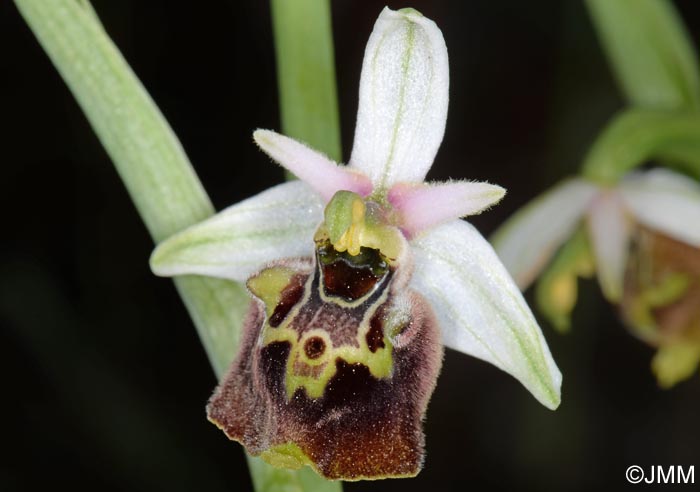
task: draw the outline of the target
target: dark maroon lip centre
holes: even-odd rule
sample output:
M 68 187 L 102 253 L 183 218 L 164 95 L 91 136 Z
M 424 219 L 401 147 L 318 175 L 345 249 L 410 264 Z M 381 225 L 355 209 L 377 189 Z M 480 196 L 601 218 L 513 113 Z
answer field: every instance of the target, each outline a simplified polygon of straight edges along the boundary
M 317 248 L 317 260 L 322 270 L 323 276 L 323 287 L 326 295 L 340 298 L 348 302 L 355 301 L 369 295 L 389 271 L 389 267 L 379 251 L 375 249 L 362 247 L 359 255 L 353 256 L 346 252 L 338 252 L 329 245 L 324 245 Z

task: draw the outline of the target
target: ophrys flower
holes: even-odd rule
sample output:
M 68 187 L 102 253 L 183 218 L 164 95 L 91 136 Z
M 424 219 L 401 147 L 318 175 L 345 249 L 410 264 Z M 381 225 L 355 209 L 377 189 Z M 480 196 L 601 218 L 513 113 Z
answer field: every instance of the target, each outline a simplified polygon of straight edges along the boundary
M 584 178 L 566 180 L 533 201 L 513 216 L 494 237 L 495 248 L 521 288 L 525 289 L 542 273 L 537 297 L 541 308 L 557 328 L 566 329 L 577 298 L 577 277 L 596 274 L 603 293 L 608 301 L 620 306 L 624 321 L 637 336 L 660 350 L 653 364 L 660 384 L 669 386 L 692 373 L 700 360 L 698 292 L 697 285 L 700 280 L 697 263 L 700 252 L 700 183 L 668 169 L 659 168 L 647 171 L 631 172 L 615 185 L 600 185 Z M 549 270 L 544 269 L 558 251 L 558 255 Z
M 494 239 L 497 251 L 520 287 L 526 289 L 544 268 L 560 246 L 574 233 L 584 219 L 596 262 L 598 277 L 603 292 L 610 301 L 617 302 L 621 297 L 630 236 L 634 226 L 638 223 L 667 234 L 692 246 L 700 247 L 700 185 L 689 178 L 666 169 L 630 173 L 616 186 L 603 186 L 583 178 L 574 178 L 564 181 L 523 208 L 499 230 Z
M 487 183 L 455 182 L 436 184 L 423 183 L 444 134 L 448 100 L 448 59 L 442 34 L 434 23 L 410 8 L 396 12 L 384 9 L 367 44 L 363 65 L 355 139 L 349 166 L 341 166 L 299 142 L 263 129 L 253 135 L 260 148 L 302 180 L 273 188 L 225 210 L 218 215 L 163 242 L 154 253 L 151 267 L 159 275 L 203 274 L 244 281 L 257 300 L 251 304 L 240 353 L 209 403 L 208 415 L 230 437 L 243 443 L 248 451 L 282 467 L 309 464 L 328 478 L 356 479 L 416 475 L 424 459 L 421 422 L 441 364 L 442 342 L 447 346 L 484 359 L 516 377 L 549 409 L 559 406 L 561 377 L 535 320 L 518 289 L 485 239 L 461 217 L 482 211 L 502 198 L 504 189 Z

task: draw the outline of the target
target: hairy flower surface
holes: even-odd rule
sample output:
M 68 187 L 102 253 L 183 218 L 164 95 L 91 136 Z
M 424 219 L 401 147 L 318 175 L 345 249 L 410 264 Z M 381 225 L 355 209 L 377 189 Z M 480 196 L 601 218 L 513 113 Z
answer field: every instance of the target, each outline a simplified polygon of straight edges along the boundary
M 282 184 L 233 206 L 158 245 L 150 263 L 158 275 L 202 274 L 246 282 L 254 299 L 245 323 L 241 351 L 210 401 L 207 415 L 231 438 L 243 443 L 247 450 L 277 466 L 298 467 L 306 463 L 328 478 L 350 480 L 416 475 L 424 462 L 422 420 L 441 365 L 443 345 L 488 361 L 517 378 L 543 404 L 552 410 L 559 405 L 561 378 L 541 332 L 519 290 L 486 240 L 469 224 L 458 218 L 480 212 L 500 200 L 505 190 L 492 184 L 471 182 L 423 183 L 443 137 L 447 114 L 449 78 L 447 52 L 441 32 L 434 23 L 413 9 L 383 10 L 369 39 L 363 63 L 355 138 L 349 165 L 339 165 L 300 142 L 267 130 L 255 131 L 254 140 L 269 156 L 301 179 Z
M 564 181 L 522 209 L 500 229 L 493 239 L 497 252 L 521 288 L 526 289 L 556 255 L 549 271 L 544 272 L 538 288 L 538 301 L 543 311 L 559 329 L 568 329 L 570 314 L 576 302 L 576 277 L 596 274 L 603 293 L 610 302 L 620 305 L 624 320 L 634 333 L 648 343 L 661 349 L 653 365 L 661 385 L 669 386 L 691 373 L 700 359 L 700 344 L 697 339 L 700 305 L 697 285 L 700 279 L 696 258 L 700 257 L 700 183 L 665 168 L 629 173 L 617 186 L 601 186 L 580 177 Z

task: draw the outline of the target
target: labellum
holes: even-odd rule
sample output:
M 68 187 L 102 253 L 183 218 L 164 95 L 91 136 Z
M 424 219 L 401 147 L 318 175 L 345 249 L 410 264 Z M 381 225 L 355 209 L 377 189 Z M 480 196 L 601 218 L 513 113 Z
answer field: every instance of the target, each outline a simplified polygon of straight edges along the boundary
M 399 230 L 382 224 L 380 207 L 350 192 L 339 192 L 326 209 L 326 220 L 315 235 L 315 258 L 277 260 L 249 279 L 246 285 L 255 297 L 247 316 L 242 347 L 230 370 L 209 401 L 207 417 L 233 439 L 242 443 L 249 453 L 260 456 L 274 466 L 294 468 L 309 465 L 329 479 L 352 480 L 415 476 L 421 468 L 424 453 L 423 418 L 441 366 L 442 347 L 436 321 L 428 302 L 407 287 L 412 271 L 410 252 Z
M 652 346 L 660 348 L 652 364 L 661 386 L 669 387 L 693 374 L 700 358 L 700 249 L 694 247 L 647 228 L 639 227 L 635 234 L 626 276 L 624 295 L 621 307 L 623 318 L 635 334 Z

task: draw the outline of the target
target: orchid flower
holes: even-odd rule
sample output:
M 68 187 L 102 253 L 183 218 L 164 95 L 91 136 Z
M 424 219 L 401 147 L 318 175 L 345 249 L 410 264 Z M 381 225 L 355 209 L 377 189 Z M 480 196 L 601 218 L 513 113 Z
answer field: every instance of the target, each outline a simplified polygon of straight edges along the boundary
M 500 200 L 506 191 L 495 185 L 466 181 L 423 183 L 442 140 L 446 123 L 449 79 L 447 49 L 436 24 L 411 8 L 395 11 L 385 8 L 376 22 L 363 61 L 355 138 L 349 165 L 340 165 L 300 142 L 268 130 L 256 130 L 254 140 L 263 151 L 301 180 L 278 185 L 166 240 L 153 253 L 151 264 L 156 275 L 202 274 L 245 282 L 254 299 L 245 323 L 241 350 L 208 405 L 208 417 L 229 436 L 275 466 L 298 467 L 307 463 L 327 478 L 349 480 L 416 475 L 422 465 L 424 441 L 421 423 L 441 365 L 443 345 L 490 362 L 518 379 L 548 409 L 559 406 L 561 377 L 535 319 L 518 288 L 487 241 L 461 217 L 479 213 Z
M 565 180 L 517 212 L 496 234 L 493 240 L 496 251 L 523 291 L 539 276 L 538 299 L 541 309 L 558 329 L 567 329 L 577 295 L 576 276 L 586 277 L 596 273 L 602 292 L 609 302 L 620 305 L 624 319 L 637 336 L 660 349 L 652 365 L 661 384 L 669 386 L 692 373 L 700 360 L 700 290 L 700 267 L 677 267 L 682 263 L 679 256 L 700 258 L 700 183 L 668 169 L 658 168 L 652 170 L 631 172 L 616 185 L 601 185 L 581 177 Z M 688 319 L 683 330 L 678 326 L 678 316 L 671 321 L 675 328 L 664 328 L 668 323 L 655 318 L 652 311 L 681 301 L 685 303 L 683 319 Z M 662 258 L 655 253 L 660 244 L 675 244 L 672 255 L 668 245 Z M 686 295 L 694 296 L 694 301 L 682 300 Z M 671 353 L 681 357 L 674 362 Z M 679 348 L 679 341 L 689 342 Z M 544 271 L 549 262 L 553 267 Z

